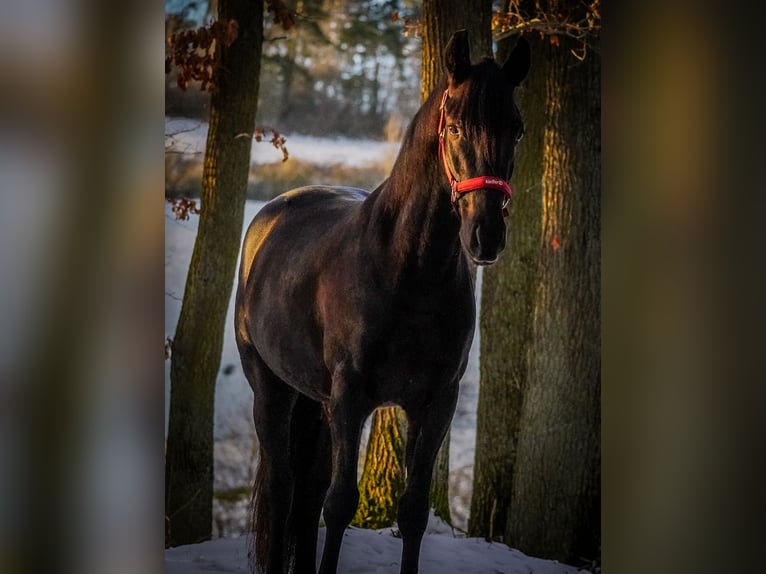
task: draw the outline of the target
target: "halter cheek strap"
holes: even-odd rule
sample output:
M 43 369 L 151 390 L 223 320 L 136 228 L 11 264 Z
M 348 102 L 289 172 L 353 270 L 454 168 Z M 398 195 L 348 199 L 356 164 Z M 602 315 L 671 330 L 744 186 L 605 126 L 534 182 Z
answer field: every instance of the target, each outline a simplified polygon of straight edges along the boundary
M 439 155 L 451 186 L 451 200 L 454 206 L 457 202 L 461 195 L 481 189 L 495 189 L 501 191 L 506 196 L 503 205 L 503 213 L 507 218 L 508 214 L 507 206 L 512 196 L 512 190 L 508 183 L 499 177 L 489 176 L 481 176 L 459 181 L 458 182 L 449 166 L 446 155 L 445 146 L 445 133 L 446 113 L 445 108 L 446 102 L 449 96 L 448 90 L 445 90 L 440 105 L 440 117 L 438 130 L 439 134 Z

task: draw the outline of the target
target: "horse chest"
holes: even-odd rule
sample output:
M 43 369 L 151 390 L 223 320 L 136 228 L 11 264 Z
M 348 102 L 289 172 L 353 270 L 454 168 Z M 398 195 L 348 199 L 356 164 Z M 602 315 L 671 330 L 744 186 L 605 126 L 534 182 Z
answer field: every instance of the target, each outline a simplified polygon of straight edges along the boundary
M 467 340 L 472 334 L 470 317 L 457 317 L 445 309 L 437 313 L 425 314 L 421 316 L 402 313 L 394 323 L 387 336 L 387 346 L 390 351 L 391 359 L 400 361 L 409 358 L 411 362 L 418 364 L 459 355 Z
M 371 381 L 374 385 L 374 394 L 383 402 L 394 396 L 417 396 L 429 393 L 434 389 L 459 378 L 465 369 L 468 354 L 473 336 L 474 315 L 473 308 L 459 312 L 452 307 L 430 312 L 392 311 L 387 326 L 364 350 Z

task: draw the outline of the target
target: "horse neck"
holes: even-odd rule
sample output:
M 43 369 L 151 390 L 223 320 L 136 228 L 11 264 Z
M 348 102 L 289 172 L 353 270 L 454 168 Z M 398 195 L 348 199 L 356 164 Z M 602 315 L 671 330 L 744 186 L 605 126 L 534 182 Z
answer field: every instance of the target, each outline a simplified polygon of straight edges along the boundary
M 421 108 L 407 131 L 398 156 L 389 178 L 368 198 L 369 214 L 367 235 L 376 243 L 376 249 L 385 250 L 389 270 L 399 278 L 404 275 L 412 278 L 438 280 L 456 273 L 459 267 L 465 268 L 465 261 L 459 241 L 459 221 L 451 206 L 449 184 L 438 157 L 438 108 L 441 91 L 437 89 Z

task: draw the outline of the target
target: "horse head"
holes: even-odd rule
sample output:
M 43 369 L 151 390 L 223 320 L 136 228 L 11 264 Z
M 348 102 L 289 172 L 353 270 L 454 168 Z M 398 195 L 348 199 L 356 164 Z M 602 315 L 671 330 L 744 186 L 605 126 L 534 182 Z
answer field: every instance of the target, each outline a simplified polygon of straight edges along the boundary
M 494 263 L 505 246 L 506 226 L 504 218 L 505 208 L 512 194 L 509 182 L 513 171 L 515 150 L 524 133 L 522 118 L 514 100 L 514 90 L 526 77 L 530 64 L 530 48 L 524 37 L 519 39 L 514 49 L 502 67 L 489 58 L 473 66 L 470 60 L 470 50 L 466 31 L 458 31 L 451 37 L 445 52 L 445 64 L 448 74 L 447 87 L 443 93 L 440 111 L 439 142 L 440 159 L 450 183 L 453 204 L 460 219 L 459 239 L 464 250 L 477 265 L 488 265 Z

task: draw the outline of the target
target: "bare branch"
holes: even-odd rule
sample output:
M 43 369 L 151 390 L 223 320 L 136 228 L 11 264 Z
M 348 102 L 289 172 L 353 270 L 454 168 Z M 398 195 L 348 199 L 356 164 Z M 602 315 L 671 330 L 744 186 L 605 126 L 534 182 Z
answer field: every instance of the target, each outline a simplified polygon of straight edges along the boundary
M 204 152 L 201 150 L 192 150 L 192 144 L 187 144 L 184 146 L 180 146 L 176 138 L 184 134 L 192 133 L 200 129 L 200 124 L 186 129 L 179 129 L 165 134 L 165 153 L 168 154 L 193 155 L 199 155 Z
M 200 209 L 197 204 L 196 200 L 189 199 L 184 197 L 180 198 L 167 198 L 168 203 L 172 204 L 172 210 L 176 216 L 176 219 L 185 220 L 189 220 L 189 214 L 200 214 Z
M 582 43 L 580 50 L 571 50 L 572 54 L 581 61 L 585 58 L 589 44 L 589 40 L 599 36 L 601 31 L 600 8 L 600 0 L 593 0 L 589 3 L 581 2 L 582 9 L 579 13 L 557 14 L 551 14 L 544 11 L 537 5 L 534 13 L 523 14 L 520 9 L 518 0 L 512 0 L 505 11 L 500 11 L 494 14 L 492 24 L 494 41 L 499 41 L 513 35 L 528 33 L 538 33 L 542 36 L 550 36 L 553 43 L 558 43 L 557 36 L 566 36 Z
M 273 128 L 267 127 L 261 127 L 256 129 L 253 133 L 243 132 L 236 135 L 235 138 L 252 137 L 258 143 L 266 142 L 271 143 L 274 147 L 282 152 L 283 156 L 283 162 L 289 158 L 289 154 L 285 145 L 287 141 L 285 137 L 281 135 L 279 131 Z M 271 132 L 271 136 L 268 140 L 265 137 L 266 132 Z
M 167 38 L 166 74 L 170 73 L 173 67 L 178 67 L 176 82 L 180 89 L 185 90 L 191 82 L 200 82 L 200 91 L 212 91 L 214 86 L 213 79 L 213 69 L 216 63 L 215 50 L 217 42 L 229 47 L 237 40 L 239 33 L 239 25 L 236 20 L 231 19 L 227 21 L 214 21 L 208 26 L 190 30 L 183 30 L 176 32 Z
M 405 37 L 409 37 L 411 36 L 416 38 L 420 37 L 422 28 L 422 22 L 418 18 L 402 16 L 398 10 L 393 12 L 392 17 L 392 22 L 402 22 L 403 24 Z

